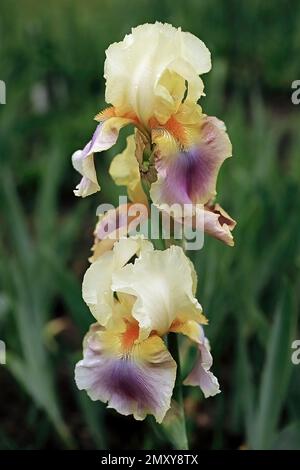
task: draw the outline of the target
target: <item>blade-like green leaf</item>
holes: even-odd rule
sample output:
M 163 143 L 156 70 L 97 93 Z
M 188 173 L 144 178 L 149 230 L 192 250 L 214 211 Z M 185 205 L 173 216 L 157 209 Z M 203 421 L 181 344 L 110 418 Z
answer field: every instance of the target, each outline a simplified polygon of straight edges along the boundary
M 295 422 L 283 429 L 277 436 L 274 441 L 272 445 L 272 449 L 277 450 L 300 450 L 300 422 Z
M 253 448 L 258 449 L 266 449 L 270 448 L 278 423 L 283 404 L 286 394 L 292 366 L 291 357 L 291 344 L 294 337 L 296 321 L 296 309 L 293 290 L 286 281 L 282 289 L 282 294 L 278 305 L 274 323 L 270 335 L 265 366 L 264 366 L 260 390 L 260 395 L 256 420 L 250 443 Z

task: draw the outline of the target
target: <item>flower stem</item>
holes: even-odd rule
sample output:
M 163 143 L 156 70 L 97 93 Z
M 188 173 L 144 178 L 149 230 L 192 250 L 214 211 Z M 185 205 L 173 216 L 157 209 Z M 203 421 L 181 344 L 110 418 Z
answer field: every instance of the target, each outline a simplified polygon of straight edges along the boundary
M 167 337 L 168 348 L 170 353 L 177 364 L 177 370 L 175 384 L 171 404 L 171 408 L 167 414 L 167 416 L 163 422 L 164 427 L 167 434 L 175 449 L 180 450 L 187 450 L 189 449 L 186 425 L 186 421 L 184 407 L 182 388 L 181 370 L 179 348 L 178 339 L 178 335 L 174 333 L 169 333 Z M 160 229 L 161 231 L 159 241 L 162 246 L 158 249 L 166 249 L 166 241 L 164 238 L 162 230 L 162 224 L 160 224 Z
M 189 450 L 188 442 L 184 406 L 182 388 L 181 370 L 180 361 L 178 339 L 178 335 L 174 333 L 168 333 L 168 348 L 173 358 L 177 364 L 177 372 L 175 384 L 173 394 L 173 399 L 175 403 L 176 408 L 176 412 L 178 415 L 177 424 L 178 430 L 177 432 L 180 437 L 179 442 L 177 442 L 176 447 L 179 450 Z

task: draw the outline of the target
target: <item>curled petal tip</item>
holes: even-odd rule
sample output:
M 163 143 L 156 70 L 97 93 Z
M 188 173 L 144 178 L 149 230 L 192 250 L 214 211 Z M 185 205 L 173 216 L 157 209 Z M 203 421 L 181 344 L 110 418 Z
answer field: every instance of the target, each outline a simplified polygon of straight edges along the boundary
M 94 160 L 94 153 L 101 152 L 110 148 L 116 143 L 120 129 L 131 122 L 131 120 L 126 118 L 112 117 L 100 123 L 96 129 L 91 140 L 86 145 L 83 150 L 78 150 L 73 154 L 72 159 L 73 167 L 82 175 L 82 179 L 74 191 L 75 195 L 78 196 L 85 197 L 94 193 L 100 190 L 100 187 L 97 178 Z
M 218 380 L 210 370 L 213 363 L 213 359 L 210 350 L 210 346 L 208 340 L 205 336 L 203 327 L 194 321 L 188 321 L 186 322 L 175 322 L 172 326 L 172 331 L 183 334 L 187 336 L 198 345 L 198 357 L 195 365 L 190 373 L 184 381 L 184 385 L 200 386 L 205 398 L 218 394 L 220 391 Z
M 222 241 L 229 246 L 233 247 L 235 243 L 233 237 L 232 232 L 236 225 L 236 221 L 218 204 L 207 204 L 204 208 L 204 228 L 205 232 L 214 237 Z

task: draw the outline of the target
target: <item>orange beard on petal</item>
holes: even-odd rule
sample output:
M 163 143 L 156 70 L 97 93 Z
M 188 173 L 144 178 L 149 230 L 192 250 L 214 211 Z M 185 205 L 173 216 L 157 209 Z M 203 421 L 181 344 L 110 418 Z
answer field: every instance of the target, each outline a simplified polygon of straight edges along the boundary
M 139 335 L 139 325 L 137 321 L 135 320 L 130 321 L 126 320 L 125 321 L 126 325 L 126 329 L 124 333 L 122 333 L 121 338 L 121 340 L 122 348 L 126 351 L 130 350 L 133 346 L 135 341 L 138 339 Z
M 130 119 L 136 124 L 140 123 L 136 115 L 132 112 L 121 113 L 113 106 L 111 106 L 104 109 L 97 114 L 94 118 L 95 120 L 99 122 L 103 122 L 110 118 L 115 117 L 120 117 L 128 119 Z
M 151 129 L 160 128 L 162 128 L 169 132 L 179 143 L 183 146 L 187 145 L 187 139 L 186 130 L 183 124 L 177 121 L 177 119 L 173 116 L 171 116 L 167 122 L 163 125 L 162 125 L 158 122 L 156 118 L 151 118 L 149 121 L 149 125 Z

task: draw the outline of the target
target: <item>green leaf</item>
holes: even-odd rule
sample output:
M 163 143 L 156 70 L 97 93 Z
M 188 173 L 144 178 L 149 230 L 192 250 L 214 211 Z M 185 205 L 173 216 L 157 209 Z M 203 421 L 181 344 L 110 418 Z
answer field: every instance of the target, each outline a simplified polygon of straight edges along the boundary
M 165 435 L 175 449 L 182 450 L 188 450 L 188 443 L 186 431 L 185 417 L 183 407 L 181 403 L 176 400 L 176 390 L 174 390 L 175 399 L 172 399 L 171 406 L 166 415 L 161 425 L 163 428 Z
M 286 395 L 292 367 L 291 358 L 291 344 L 294 337 L 296 322 L 296 309 L 294 300 L 293 289 L 285 282 L 282 289 L 282 294 L 278 306 L 268 345 L 266 363 L 263 372 L 260 390 L 260 396 L 256 421 L 250 444 L 254 449 L 269 449 L 275 434 L 280 415 Z
M 68 448 L 73 448 L 74 444 L 68 428 L 62 418 L 55 397 L 52 383 L 50 373 L 39 370 L 39 365 L 37 362 L 36 367 L 32 368 L 17 357 L 11 354 L 9 354 L 7 358 L 7 364 L 11 372 L 26 391 L 34 400 L 37 406 L 41 408 L 45 411 L 61 439 Z
M 272 449 L 277 450 L 300 450 L 300 421 L 291 424 L 282 430 L 277 436 L 272 445 Z
M 32 244 L 28 232 L 25 214 L 22 207 L 20 199 L 16 190 L 14 182 L 10 171 L 3 171 L 0 181 L 0 203 L 1 211 L 4 215 L 14 247 L 23 268 L 29 271 L 32 265 Z
M 65 270 L 57 259 L 50 254 L 47 250 L 43 250 L 42 256 L 47 264 L 49 272 L 52 273 L 56 280 L 56 284 L 58 291 L 64 300 L 69 310 L 70 315 L 71 315 L 83 334 L 85 334 L 89 327 L 92 319 L 93 318 L 82 299 L 81 290 L 81 286 L 77 279 L 72 272 Z
M 107 449 L 106 437 L 106 433 L 104 427 L 104 420 L 105 406 L 103 403 L 95 402 L 91 401 L 85 392 L 79 392 L 78 389 L 75 389 L 75 393 L 82 413 L 86 422 L 89 431 L 96 445 L 98 450 L 103 450 Z
M 163 421 L 162 426 L 169 440 L 175 448 L 175 449 L 184 450 L 188 449 L 188 442 L 185 417 L 182 389 L 182 383 L 179 352 L 178 341 L 178 335 L 173 333 L 169 333 L 168 338 L 168 345 L 170 353 L 177 364 L 177 374 L 172 398 L 171 407 L 168 411 Z

